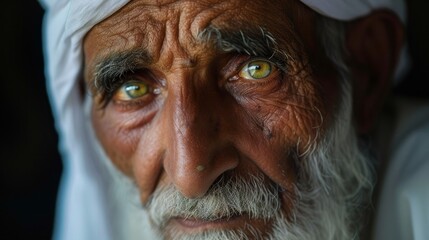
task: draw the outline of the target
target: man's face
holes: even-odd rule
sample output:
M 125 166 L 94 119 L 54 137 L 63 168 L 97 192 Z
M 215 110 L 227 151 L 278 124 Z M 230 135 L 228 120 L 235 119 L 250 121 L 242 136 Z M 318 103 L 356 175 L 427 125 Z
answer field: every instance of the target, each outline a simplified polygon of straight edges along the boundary
M 315 40 L 313 18 L 308 10 L 292 3 L 277 1 L 151 1 L 135 0 L 93 28 L 84 39 L 85 79 L 93 95 L 92 117 L 94 129 L 101 144 L 115 166 L 136 182 L 143 204 L 150 204 L 154 192 L 172 186 L 184 199 L 198 200 L 233 181 L 240 182 L 252 181 L 257 176 L 257 186 L 263 185 L 270 189 L 268 195 L 278 198 L 278 206 L 271 207 L 289 220 L 296 201 L 295 184 L 299 179 L 297 162 L 324 134 L 331 122 L 338 88 L 333 71 L 314 67 L 323 65 Z M 232 213 L 213 212 L 203 216 L 188 214 L 171 216 L 159 226 L 167 237 L 174 236 L 173 231 L 189 234 L 216 229 L 244 229 L 245 234 L 252 229 L 264 235 L 272 230 L 272 213 L 265 217 L 235 209 Z

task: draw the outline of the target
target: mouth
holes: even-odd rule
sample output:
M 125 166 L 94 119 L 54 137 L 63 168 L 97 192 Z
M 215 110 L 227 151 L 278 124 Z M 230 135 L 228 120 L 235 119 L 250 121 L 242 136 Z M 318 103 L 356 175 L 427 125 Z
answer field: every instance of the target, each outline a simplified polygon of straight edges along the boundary
M 242 215 L 232 215 L 234 216 L 222 217 L 217 218 L 214 220 L 210 220 L 195 218 L 188 218 L 176 217 L 172 219 L 171 220 L 183 228 L 190 230 L 195 229 L 193 230 L 199 229 L 226 228 L 230 228 L 247 218 Z
M 196 235 L 204 233 L 212 232 L 240 232 L 250 236 L 255 236 L 256 233 L 258 237 L 264 235 L 264 233 L 268 233 L 272 229 L 273 219 L 258 219 L 252 218 L 246 214 L 242 215 L 238 214 L 232 216 L 220 217 L 213 219 L 190 218 L 178 217 L 171 218 L 168 223 L 167 231 L 172 235 L 180 233 L 182 235 Z

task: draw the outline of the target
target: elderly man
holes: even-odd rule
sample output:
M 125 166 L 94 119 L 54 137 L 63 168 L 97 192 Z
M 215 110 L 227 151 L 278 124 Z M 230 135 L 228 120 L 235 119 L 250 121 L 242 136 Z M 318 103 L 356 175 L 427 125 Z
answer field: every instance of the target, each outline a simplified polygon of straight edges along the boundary
M 400 70 L 397 63 L 403 46 L 404 7 L 401 1 L 317 1 L 305 0 L 261 1 L 222 0 L 174 1 L 125 0 L 71 1 L 43 1 L 47 10 L 46 35 L 49 88 L 61 139 L 61 148 L 66 163 L 60 196 L 55 239 L 357 239 L 369 218 L 366 212 L 374 183 L 368 149 L 362 147 L 359 137 L 371 133 L 392 80 Z

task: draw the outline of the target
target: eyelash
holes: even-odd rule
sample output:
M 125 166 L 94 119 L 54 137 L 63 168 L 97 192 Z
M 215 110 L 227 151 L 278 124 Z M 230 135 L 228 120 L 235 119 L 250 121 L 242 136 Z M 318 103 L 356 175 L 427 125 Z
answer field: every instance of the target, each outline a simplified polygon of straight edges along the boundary
M 100 101 L 100 105 L 104 108 L 111 102 L 115 92 L 126 82 L 127 82 L 127 78 L 118 78 L 120 79 L 115 79 L 109 82 L 113 83 L 109 85 L 103 83 L 101 87 L 98 87 L 98 91 L 99 91 L 101 97 Z

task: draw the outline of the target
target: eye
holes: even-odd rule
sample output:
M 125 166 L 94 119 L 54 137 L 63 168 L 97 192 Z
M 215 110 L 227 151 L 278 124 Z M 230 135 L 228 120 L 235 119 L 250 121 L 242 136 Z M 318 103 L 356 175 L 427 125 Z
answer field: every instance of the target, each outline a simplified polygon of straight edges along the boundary
M 149 89 L 148 85 L 140 81 L 134 81 L 129 81 L 123 84 L 115 93 L 113 97 L 114 100 L 125 101 L 127 101 L 139 98 L 145 96 L 148 92 L 149 94 Z
M 262 79 L 268 77 L 273 71 L 275 67 L 271 62 L 263 60 L 253 60 L 244 65 L 244 67 L 240 70 L 239 75 L 241 77 L 245 79 L 252 80 Z

